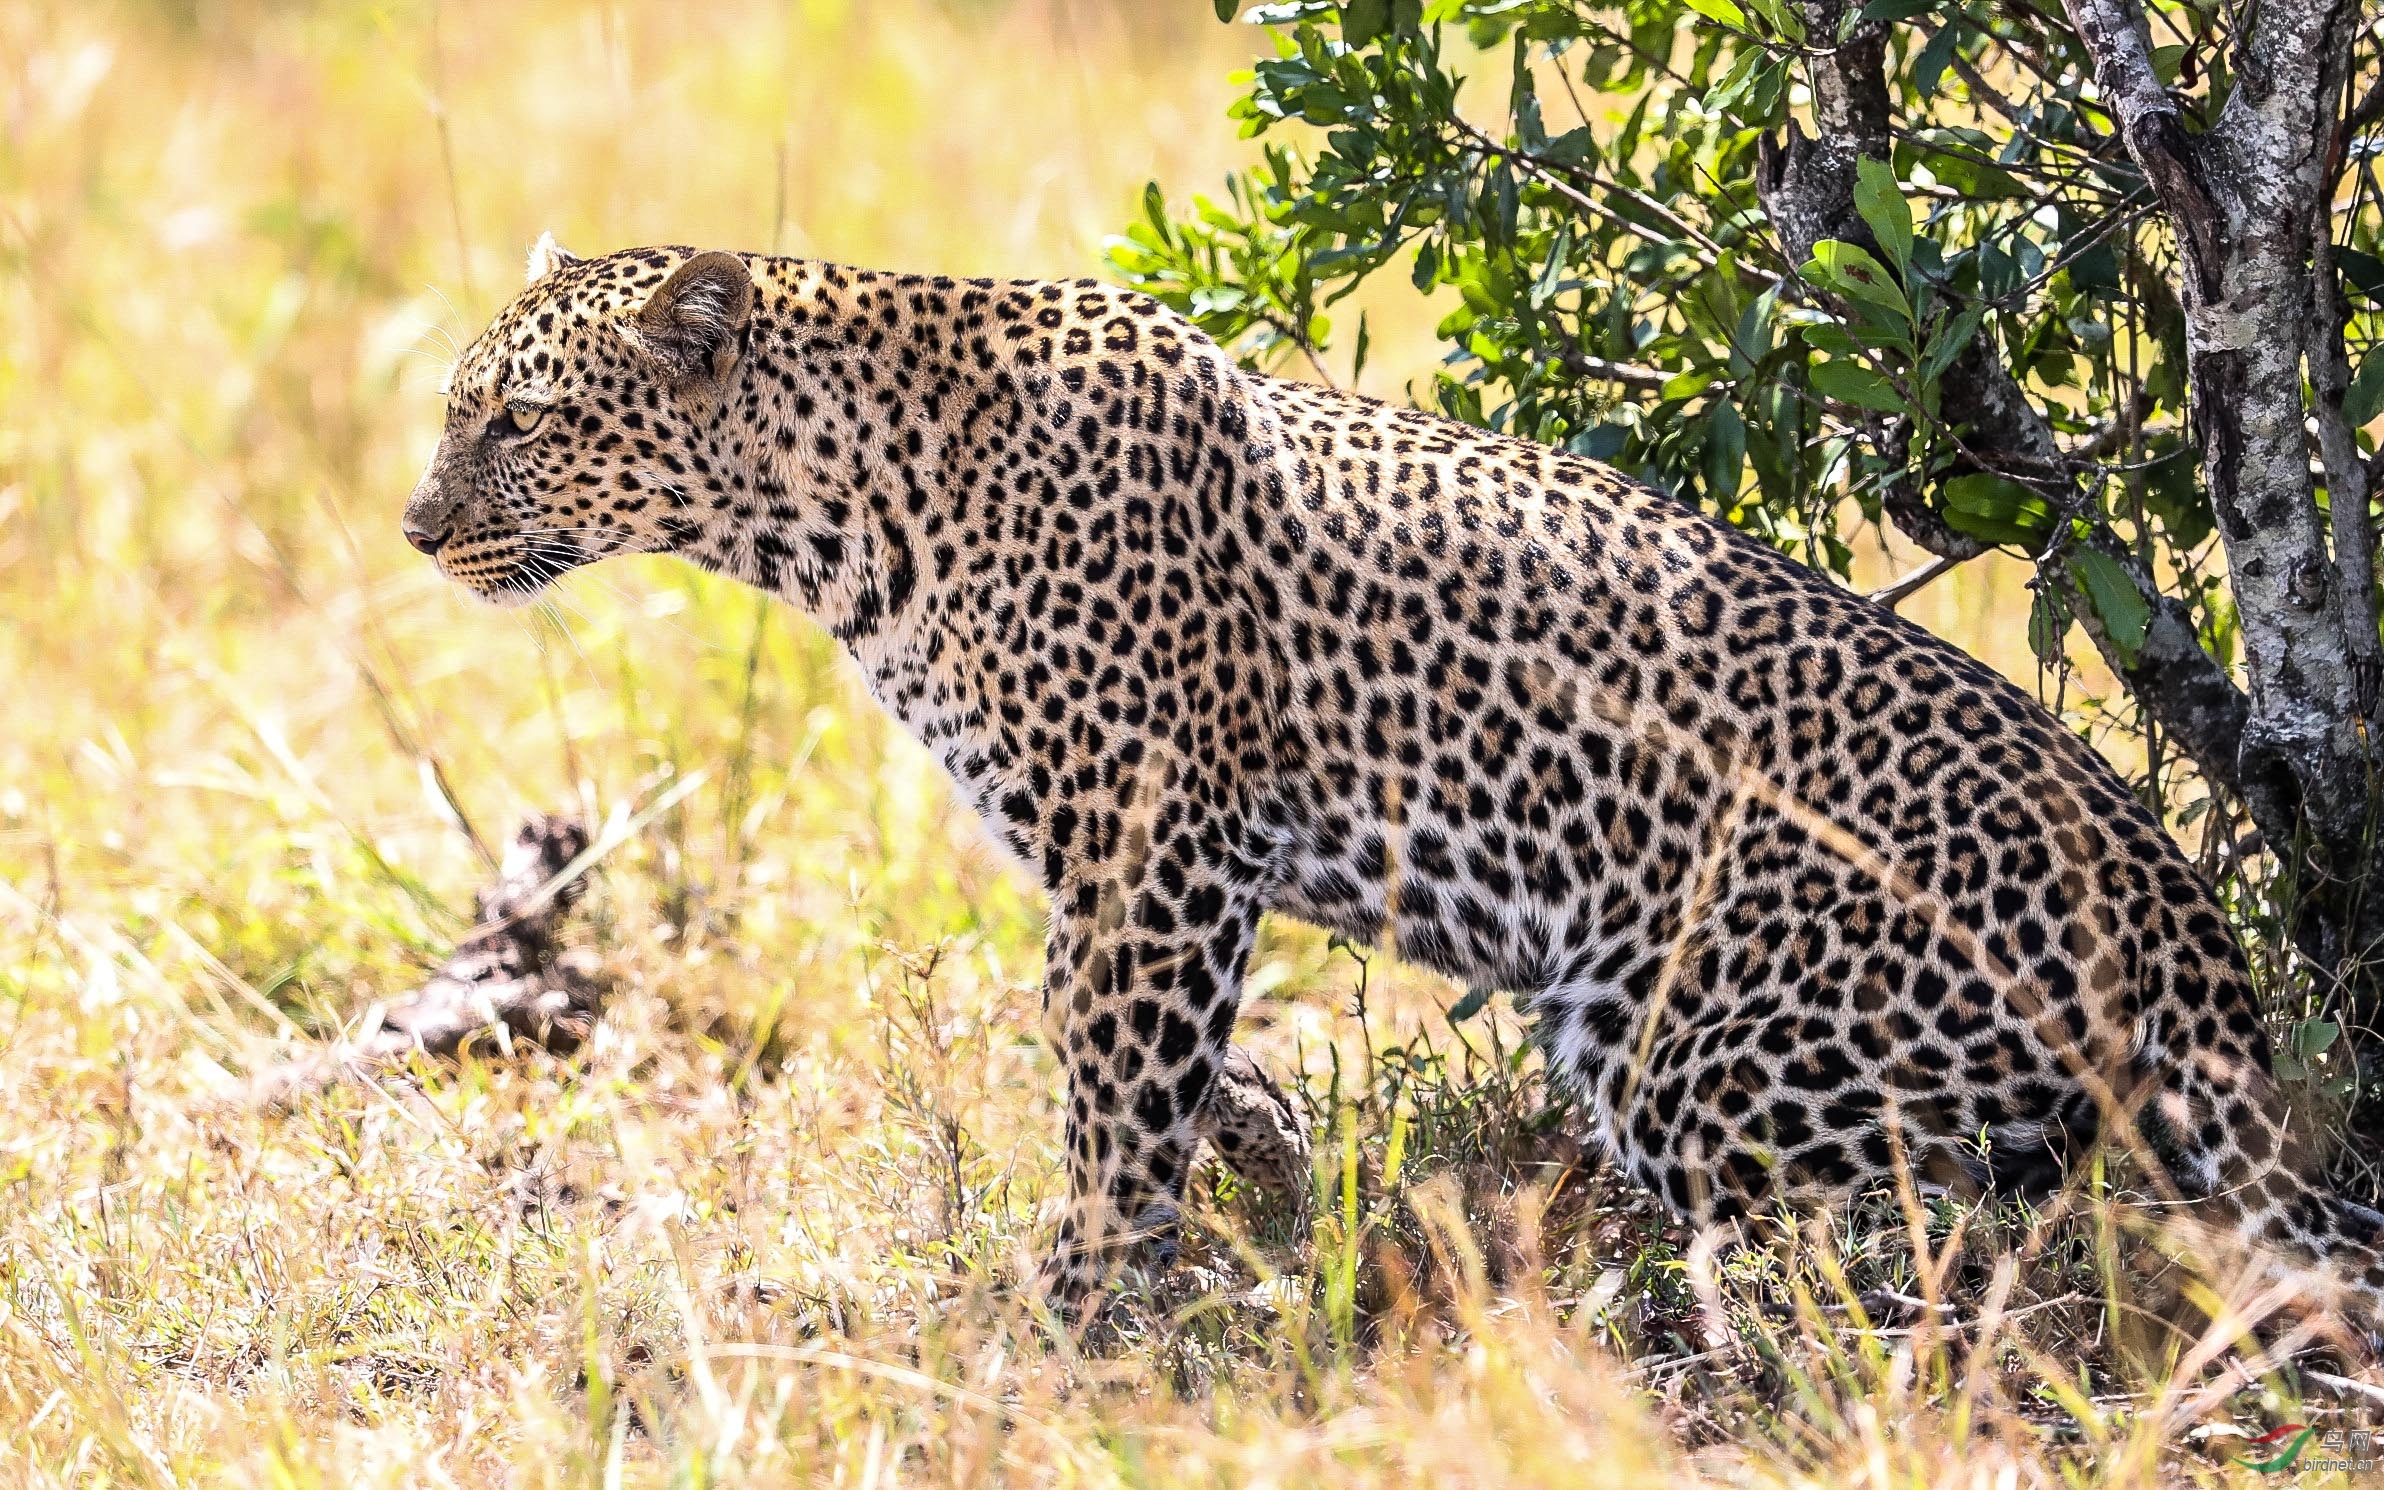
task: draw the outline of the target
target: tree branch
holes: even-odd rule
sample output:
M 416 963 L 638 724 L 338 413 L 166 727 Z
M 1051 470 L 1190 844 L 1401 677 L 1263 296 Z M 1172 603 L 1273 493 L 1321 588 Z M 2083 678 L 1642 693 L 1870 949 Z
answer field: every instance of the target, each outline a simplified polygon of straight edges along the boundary
M 1918 570 L 1890 584 L 1868 593 L 1865 598 L 1892 611 L 1903 601 L 1959 566 L 1964 560 L 1945 556 L 1938 556 Z
M 2096 463 L 2128 446 L 2150 416 L 2157 399 L 2139 383 L 2126 406 L 2116 411 L 2066 454 L 2071 461 L 2088 464 Z
M 1684 242 L 1694 245 L 1699 262 L 1709 269 L 1718 268 L 1726 252 L 1708 235 L 1658 201 L 1620 183 L 1575 168 L 1551 163 L 1533 154 L 1503 145 L 1470 121 L 1458 117 L 1451 122 L 1459 135 L 1487 154 L 1510 162 L 1584 213 L 1607 220 L 1653 245 L 1677 248 Z M 1568 178 L 1578 173 L 1594 185 L 1632 202 L 1680 235 L 1678 239 L 1665 237 L 1594 198 Z M 1737 264 L 1739 273 L 1765 285 L 1777 282 L 1777 277 L 1742 261 Z
M 2233 52 L 2236 83 L 2201 136 L 2186 134 L 2177 103 L 2154 74 L 2139 0 L 2064 0 L 2120 134 L 2178 235 L 2192 415 L 2211 507 L 2224 542 L 2253 696 L 2237 764 L 2244 802 L 2271 844 L 2295 854 L 2303 892 L 2302 947 L 2320 967 L 2358 966 L 2384 933 L 2384 899 L 2365 890 L 2378 868 L 2373 829 L 2383 758 L 2366 724 L 2384 668 L 2377 643 L 2373 532 L 2366 515 L 2367 474 L 2338 407 L 2344 370 L 2330 259 L 2330 183 L 2359 8 L 2352 0 L 2269 0 L 2242 14 Z M 2306 428 L 2315 416 L 2324 480 L 2339 484 L 2329 514 L 2318 506 Z
M 1782 142 L 1760 139 L 1756 187 L 1768 217 L 1794 262 L 1802 262 L 1823 237 L 1872 245 L 1873 236 L 1854 206 L 1857 164 L 1865 155 L 1885 159 L 1889 151 L 1891 110 L 1884 65 L 1885 25 L 1857 25 L 1836 50 L 1810 55 L 1817 139 L 1807 140 L 1792 121 Z M 2073 606 L 2107 663 L 2210 781 L 2234 786 L 2249 700 L 2203 647 L 2184 603 L 2163 593 L 2143 561 L 2115 540 L 2096 546 L 2124 569 L 2151 611 L 2144 640 L 2130 652 L 2105 634 L 2087 603 Z M 1941 382 L 1943 406 L 1961 411 L 1964 463 L 2023 481 L 2065 513 L 2084 506 L 2073 466 L 2041 410 L 2027 397 L 1990 334 L 1982 332 L 1948 365 Z M 1899 529 L 1940 559 L 1960 561 L 1989 546 L 1950 527 L 1932 503 L 1908 482 L 1895 482 L 1883 494 L 1883 507 Z M 1848 0 L 1798 0 L 1810 35 L 1837 35 Z M 2154 96 L 2176 116 L 2150 69 L 2149 54 L 2131 32 Z
M 1569 372 L 1577 376 L 1613 382 L 1623 386 L 1651 391 L 1660 390 L 1673 376 L 1659 369 L 1642 365 L 1616 362 L 1571 349 L 1563 349 L 1558 354 L 1559 363 Z
M 2179 598 L 2159 591 L 2135 555 L 2103 532 L 2095 548 L 2118 561 L 2150 609 L 2143 639 L 2130 658 L 2108 635 L 2073 570 L 2068 578 L 2071 609 L 2106 663 L 2211 784 L 2241 794 L 2241 743 L 2250 718 L 2251 701 L 2204 650 L 2190 611 Z
M 2361 718 L 2373 716 L 2384 688 L 2384 643 L 2380 643 L 2376 563 L 2377 533 L 2370 511 L 2373 486 L 2343 404 L 2351 379 L 2344 334 L 2351 315 L 2334 262 L 2330 193 L 2321 193 L 2312 230 L 2313 258 L 2310 277 L 2307 366 L 2313 397 L 2312 420 L 2329 496 L 2328 513 L 2353 672 L 2354 708 Z M 2338 54 L 2329 60 L 2334 89 L 2346 89 L 2347 57 Z
M 2218 210 L 2204 184 L 2192 139 L 2185 131 L 2179 109 L 2157 77 L 2141 12 L 2123 0 L 2064 0 L 2071 22 L 2093 63 L 2099 92 L 2112 112 L 2119 135 L 2183 237 L 2189 241 L 2188 263 L 2202 272 L 2214 261 L 2218 232 Z

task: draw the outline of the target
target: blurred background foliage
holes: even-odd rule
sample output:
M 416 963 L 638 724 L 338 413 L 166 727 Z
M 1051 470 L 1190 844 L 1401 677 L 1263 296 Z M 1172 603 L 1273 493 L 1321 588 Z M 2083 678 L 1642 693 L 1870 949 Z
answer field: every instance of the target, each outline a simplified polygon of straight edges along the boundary
M 1080 272 L 1143 180 L 1208 177 L 1232 158 L 1216 119 L 1251 41 L 1199 14 L 1110 5 L 830 0 L 706 7 L 33 3 L 0 13 L 0 636 L 0 672 L 17 702 L 0 737 L 0 880 L 47 912 L 102 917 L 171 969 L 189 960 L 176 931 L 223 955 L 228 972 L 313 1022 L 349 1016 L 388 976 L 387 957 L 452 932 L 480 863 L 445 796 L 493 847 L 524 809 L 565 804 L 600 818 L 698 768 L 712 775 L 639 854 L 673 854 L 674 904 L 738 901 L 745 883 L 798 892 L 738 904 L 748 927 L 850 942 L 853 890 L 922 934 L 1007 914 L 1016 949 L 1039 946 L 1026 910 L 956 824 L 935 769 L 868 708 L 828 643 L 791 616 L 668 564 L 615 565 L 523 620 L 470 606 L 395 540 L 394 517 L 436 433 L 444 364 L 518 285 L 525 246 L 547 228 L 585 252 L 650 241 L 712 243 L 963 273 Z M 0 906 L 0 990 L 46 978 L 41 919 Z

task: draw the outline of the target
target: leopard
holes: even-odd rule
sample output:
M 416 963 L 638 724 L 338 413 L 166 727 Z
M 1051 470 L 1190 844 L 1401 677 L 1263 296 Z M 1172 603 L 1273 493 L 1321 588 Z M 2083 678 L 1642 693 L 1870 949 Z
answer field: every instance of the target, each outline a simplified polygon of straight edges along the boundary
M 1876 1194 L 2046 1195 L 2115 1143 L 2142 1157 L 2149 1205 L 2316 1283 L 2345 1318 L 2384 1319 L 2379 1215 L 2332 1191 L 2276 1062 L 2243 951 L 2221 906 L 2162 823 L 2090 744 L 2014 683 L 1924 628 L 1699 508 L 1587 457 L 1325 385 L 1255 372 L 1161 300 L 1097 280 L 999 280 L 870 270 L 814 259 L 658 245 L 580 258 L 547 237 L 531 254 L 526 285 L 454 362 L 442 428 L 400 530 L 450 580 L 495 604 L 525 604 L 567 573 L 616 555 L 663 552 L 791 603 L 842 645 L 876 701 L 925 745 L 1048 905 L 1041 1028 L 1064 1078 L 1064 1194 L 1033 1282 L 1061 1314 L 1078 1314 L 1128 1259 L 1172 1247 L 1201 1143 L 1280 1187 L 1306 1184 L 1304 1119 L 1234 1038 L 1261 917 L 1286 916 L 1513 1002 L 1582 1136 L 1687 1226 L 1723 1227 Z

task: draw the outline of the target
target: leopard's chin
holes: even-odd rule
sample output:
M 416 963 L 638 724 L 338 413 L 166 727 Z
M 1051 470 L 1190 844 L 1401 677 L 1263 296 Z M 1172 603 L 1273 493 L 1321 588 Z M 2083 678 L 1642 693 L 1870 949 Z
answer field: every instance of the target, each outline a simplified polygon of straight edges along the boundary
M 542 566 L 535 572 L 527 565 L 518 561 L 493 565 L 477 564 L 462 572 L 440 565 L 448 579 L 480 602 L 502 609 L 523 608 L 535 602 L 562 572 Z
M 533 579 L 524 577 L 491 585 L 474 585 L 468 586 L 477 599 L 496 608 L 515 609 L 527 607 L 536 601 L 552 583 L 551 579 Z

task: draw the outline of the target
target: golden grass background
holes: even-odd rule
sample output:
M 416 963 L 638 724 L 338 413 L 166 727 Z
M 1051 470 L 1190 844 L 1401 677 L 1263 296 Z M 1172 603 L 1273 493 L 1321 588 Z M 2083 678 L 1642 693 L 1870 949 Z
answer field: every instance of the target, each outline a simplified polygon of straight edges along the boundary
M 2146 1484 L 2179 1471 L 2180 1383 L 2078 1379 L 2077 1363 L 1873 1330 L 1798 1312 L 1795 1359 L 1756 1386 L 1711 1380 L 1672 1322 L 1697 1314 L 1698 1274 L 1625 1197 L 1535 1208 L 1581 1166 L 1498 1100 L 1536 1101 L 1506 1025 L 1441 1021 L 1450 990 L 1373 960 L 1358 1022 L 1356 962 L 1297 927 L 1271 927 L 1251 985 L 1252 1041 L 1319 1096 L 1325 1169 L 1312 1230 L 1253 1220 L 1202 1185 L 1187 1303 L 1159 1289 L 1107 1355 L 1052 1342 L 1005 1292 L 1056 1179 L 1055 1071 L 1035 1043 L 1040 907 L 995 860 L 929 760 L 868 706 L 833 648 L 790 612 L 658 560 L 606 566 L 526 616 L 482 609 L 448 591 L 396 535 L 396 513 L 437 428 L 441 365 L 517 284 L 523 250 L 545 228 L 583 251 L 671 240 L 958 273 L 1084 275 L 1152 178 L 1180 200 L 1246 159 L 1221 112 L 1261 39 L 1194 0 L 808 0 L 710 5 L 15 2 L 0 14 L 0 1484 L 1641 1485 L 1748 1483 Z M 596 1045 L 577 1060 L 488 1061 L 259 1115 L 234 1100 L 250 1072 L 417 983 L 467 922 L 483 859 L 526 811 L 561 806 L 620 825 L 680 792 L 607 859 L 585 932 L 621 985 Z M 2014 576 L 1980 564 L 1922 592 L 1908 612 L 2027 677 Z M 1391 395 L 1431 357 L 1429 310 L 1378 300 L 1369 389 Z M 2230 1401 L 2290 1406 L 2274 1380 Z M 1280 1265 L 1270 1304 L 1237 1291 Z

